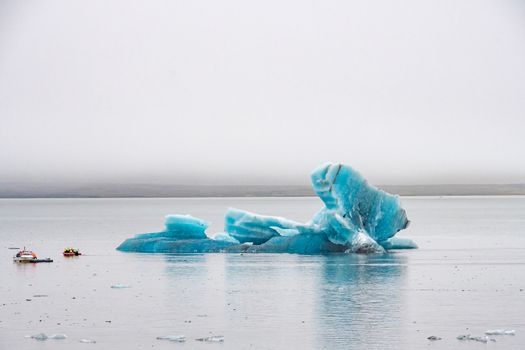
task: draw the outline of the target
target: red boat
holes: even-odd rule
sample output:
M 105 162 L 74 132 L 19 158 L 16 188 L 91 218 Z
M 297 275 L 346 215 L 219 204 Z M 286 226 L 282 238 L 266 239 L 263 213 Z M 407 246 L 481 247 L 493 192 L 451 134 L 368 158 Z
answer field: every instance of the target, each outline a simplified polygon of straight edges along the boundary
M 77 250 L 79 249 L 71 248 L 65 248 L 63 252 L 63 254 L 65 257 L 78 256 L 82 254 Z

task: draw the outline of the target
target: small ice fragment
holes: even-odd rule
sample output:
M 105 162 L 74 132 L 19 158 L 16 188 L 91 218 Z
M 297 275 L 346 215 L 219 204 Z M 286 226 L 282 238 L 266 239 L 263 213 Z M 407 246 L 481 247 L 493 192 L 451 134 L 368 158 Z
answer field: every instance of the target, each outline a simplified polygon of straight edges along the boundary
M 39 341 L 43 341 L 48 339 L 47 335 L 43 333 L 39 333 L 39 334 L 32 335 L 31 338 L 32 338 Z
M 496 329 L 494 330 L 488 330 L 484 333 L 487 335 L 515 335 L 515 330 L 514 330 Z
M 487 343 L 489 339 L 487 336 L 484 336 L 480 337 L 471 337 L 470 340 L 472 340 L 480 342 Z
M 160 336 L 155 339 L 162 340 L 168 340 L 174 342 L 184 342 L 186 341 L 186 337 L 183 335 L 169 335 L 165 336 Z
M 123 284 L 119 283 L 116 284 L 110 286 L 112 287 L 110 288 L 117 289 L 130 288 L 130 286 L 128 285 Z
M 211 337 L 197 338 L 196 341 L 207 342 L 215 343 L 218 342 L 224 342 L 224 336 L 209 336 Z
M 93 344 L 97 342 L 95 340 L 87 339 L 80 339 L 79 342 L 82 343 L 86 343 Z
M 60 340 L 65 339 L 68 337 L 64 334 L 54 334 L 49 337 L 49 339 L 55 339 Z
M 461 335 L 457 337 L 457 339 L 463 341 L 465 340 L 474 341 L 486 343 L 490 340 L 487 336 L 480 337 L 478 336 L 465 335 Z
M 441 340 L 443 338 L 435 336 L 434 336 L 430 336 L 426 339 L 433 341 Z

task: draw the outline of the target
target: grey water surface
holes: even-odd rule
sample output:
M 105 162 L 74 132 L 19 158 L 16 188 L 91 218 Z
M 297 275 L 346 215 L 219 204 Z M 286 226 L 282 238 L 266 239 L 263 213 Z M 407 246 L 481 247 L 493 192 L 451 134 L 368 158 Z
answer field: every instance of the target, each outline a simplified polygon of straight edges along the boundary
M 421 246 L 418 250 L 396 251 L 383 255 L 354 255 L 342 254 L 318 256 L 259 254 L 201 254 L 177 255 L 121 253 L 113 249 L 123 240 L 134 234 L 162 229 L 164 214 L 188 213 L 212 222 L 209 233 L 222 230 L 222 217 L 227 207 L 236 207 L 264 214 L 278 215 L 306 222 L 321 205 L 317 198 L 81 199 L 0 199 L 0 349 L 63 349 L 70 348 L 123 349 L 368 349 L 524 349 L 525 342 L 525 196 L 510 197 L 403 197 L 402 201 L 412 224 L 399 235 L 414 239 Z M 25 246 L 55 261 L 49 264 L 14 264 L 11 258 L 17 251 L 9 248 Z M 493 336 L 496 342 L 457 341 L 457 335 L 482 336 L 487 329 L 516 329 L 516 336 Z M 39 333 L 68 335 L 66 339 L 40 341 L 24 337 Z M 67 246 L 79 247 L 84 256 L 64 259 L 60 252 Z M 213 335 L 224 335 L 224 343 L 205 343 L 194 340 Z M 185 335 L 186 343 L 176 343 L 155 338 L 168 335 Z M 79 339 L 95 340 L 95 344 L 80 344 Z M 119 283 L 130 288 L 110 288 Z M 443 339 L 435 341 L 427 340 L 432 335 Z

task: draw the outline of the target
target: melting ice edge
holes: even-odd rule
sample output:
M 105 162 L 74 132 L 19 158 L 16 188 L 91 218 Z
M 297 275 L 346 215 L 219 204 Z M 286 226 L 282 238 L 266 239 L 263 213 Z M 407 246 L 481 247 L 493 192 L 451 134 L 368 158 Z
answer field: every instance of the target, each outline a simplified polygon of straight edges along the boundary
M 203 220 L 187 215 L 166 215 L 165 231 L 140 234 L 126 240 L 116 248 L 121 251 L 155 253 L 210 253 L 221 252 L 232 253 L 245 252 L 316 254 L 343 252 L 366 253 L 382 253 L 389 249 L 404 249 L 417 248 L 416 244 L 410 239 L 394 237 L 396 233 L 408 226 L 409 221 L 398 197 L 387 193 L 370 185 L 359 173 L 347 165 L 327 163 L 312 172 L 311 179 L 314 191 L 324 203 L 324 207 L 307 223 L 301 223 L 280 217 L 260 215 L 237 209 L 228 209 L 225 215 L 224 232 L 218 232 L 211 239 L 204 233 L 209 224 Z

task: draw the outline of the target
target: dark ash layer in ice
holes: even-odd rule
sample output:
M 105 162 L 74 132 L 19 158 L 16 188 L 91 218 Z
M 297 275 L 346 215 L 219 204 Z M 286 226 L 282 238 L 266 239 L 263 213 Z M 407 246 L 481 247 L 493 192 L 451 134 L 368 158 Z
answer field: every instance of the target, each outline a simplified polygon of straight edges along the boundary
M 393 237 L 397 232 L 407 227 L 409 222 L 397 196 L 391 195 L 368 184 L 366 180 L 349 166 L 338 164 L 326 164 L 315 170 L 311 175 L 314 190 L 324 203 L 324 207 L 316 214 L 310 222 L 304 224 L 283 218 L 260 215 L 237 209 L 228 209 L 225 218 L 224 232 L 217 233 L 212 239 L 208 238 L 205 232 L 208 225 L 205 221 L 188 215 L 170 215 L 166 217 L 165 230 L 160 232 L 139 234 L 123 242 L 117 249 L 123 251 L 155 253 L 251 252 L 314 254 L 338 252 L 380 253 L 388 249 L 406 249 L 418 247 L 411 239 Z

